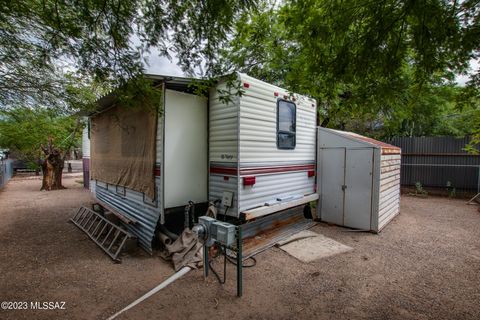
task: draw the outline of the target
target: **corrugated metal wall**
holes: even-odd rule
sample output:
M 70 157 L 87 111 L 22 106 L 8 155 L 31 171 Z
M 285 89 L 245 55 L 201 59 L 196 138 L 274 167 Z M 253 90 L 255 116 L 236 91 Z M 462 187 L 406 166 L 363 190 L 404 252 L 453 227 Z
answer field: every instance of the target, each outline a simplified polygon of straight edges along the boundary
M 0 160 L 0 189 L 4 187 L 8 181 L 12 178 L 13 174 L 13 160 L 9 159 L 5 159 L 7 160 Z
M 479 189 L 480 156 L 476 155 L 468 154 L 463 150 L 470 140 L 467 138 L 443 137 L 398 137 L 391 140 L 390 143 L 402 148 L 402 160 L 401 185 L 415 185 L 416 182 L 420 182 L 423 186 L 432 187 L 446 187 L 448 182 L 457 189 L 476 191 Z
M 152 241 L 161 210 L 161 204 L 158 198 L 152 201 L 139 192 L 122 187 L 97 181 L 95 189 L 96 194 L 96 198 L 115 209 L 127 217 L 136 221 L 136 225 L 125 225 L 131 233 L 138 237 L 139 242 L 142 247 L 149 252 L 152 252 Z M 161 192 L 160 176 L 156 178 L 157 195 Z

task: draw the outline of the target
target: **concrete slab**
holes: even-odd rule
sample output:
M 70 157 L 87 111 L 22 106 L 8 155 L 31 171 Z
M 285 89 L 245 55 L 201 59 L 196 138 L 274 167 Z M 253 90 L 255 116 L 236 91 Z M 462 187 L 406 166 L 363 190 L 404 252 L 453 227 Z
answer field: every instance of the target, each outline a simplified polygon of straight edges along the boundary
M 304 230 L 282 241 L 278 245 L 281 249 L 302 262 L 310 262 L 353 250 L 352 248 L 322 235 L 309 230 Z

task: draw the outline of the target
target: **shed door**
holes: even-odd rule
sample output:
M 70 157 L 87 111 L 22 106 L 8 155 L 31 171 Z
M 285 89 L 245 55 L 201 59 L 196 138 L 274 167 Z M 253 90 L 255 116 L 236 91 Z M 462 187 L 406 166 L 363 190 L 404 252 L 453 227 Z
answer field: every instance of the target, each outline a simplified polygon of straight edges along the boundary
M 373 148 L 366 149 L 346 149 L 345 177 L 345 196 L 344 219 L 344 225 L 353 228 L 370 230 L 371 216 L 372 179 L 373 161 Z
M 324 221 L 336 224 L 343 225 L 344 193 L 341 188 L 344 184 L 345 164 L 345 148 L 330 148 L 320 150 L 321 162 L 321 220 Z
M 208 134 L 207 100 L 198 96 L 170 90 L 165 91 L 165 108 L 164 112 L 165 122 L 165 156 L 164 172 L 160 173 L 164 176 L 164 207 L 168 208 L 187 205 L 189 200 L 196 202 L 208 202 L 207 192 L 208 174 L 207 170 Z

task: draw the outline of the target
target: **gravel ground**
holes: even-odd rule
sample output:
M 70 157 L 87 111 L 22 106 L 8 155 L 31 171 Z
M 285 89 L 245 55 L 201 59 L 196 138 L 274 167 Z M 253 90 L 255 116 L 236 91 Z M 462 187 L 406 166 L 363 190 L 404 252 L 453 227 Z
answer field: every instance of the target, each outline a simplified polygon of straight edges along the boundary
M 300 262 L 279 249 L 273 248 L 257 256 L 257 267 L 244 269 L 244 297 L 235 298 L 235 269 L 229 266 L 227 284 L 221 287 L 212 276 L 204 282 L 201 270 L 192 271 L 169 287 L 122 315 L 117 319 L 293 319 L 480 319 L 480 214 L 475 206 L 467 206 L 463 200 L 431 197 L 425 199 L 403 196 L 401 206 L 401 214 L 379 235 L 355 232 L 321 223 L 312 230 L 352 247 L 353 251 L 306 264 Z M 169 264 L 140 250 L 123 257 L 123 264 L 114 264 L 88 237 L 67 221 L 77 208 L 93 201 L 89 193 L 81 188 L 78 175 L 71 175 L 64 178 L 66 190 L 47 192 L 39 192 L 40 179 L 13 179 L 0 193 L 0 301 L 65 301 L 65 310 L 0 310 L 0 319 L 105 319 L 137 298 L 173 273 Z

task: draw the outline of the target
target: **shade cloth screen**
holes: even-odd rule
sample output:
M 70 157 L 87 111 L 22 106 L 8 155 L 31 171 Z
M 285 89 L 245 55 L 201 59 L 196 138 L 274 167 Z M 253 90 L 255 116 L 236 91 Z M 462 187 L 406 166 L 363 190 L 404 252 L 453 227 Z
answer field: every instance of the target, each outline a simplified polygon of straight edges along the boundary
M 155 179 L 154 172 L 156 157 L 156 133 L 157 119 L 156 112 L 140 108 L 116 106 L 91 118 L 91 175 L 93 179 L 116 185 L 123 186 L 143 193 L 151 199 L 155 199 Z

